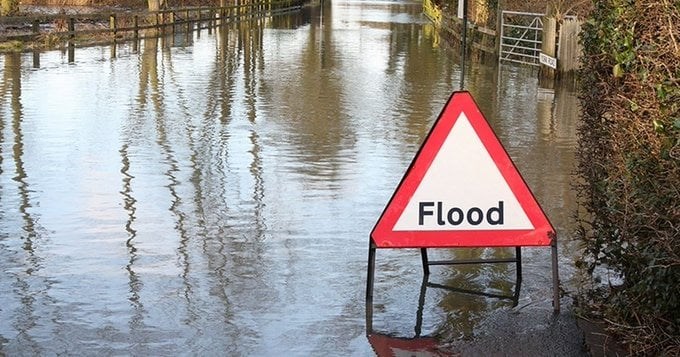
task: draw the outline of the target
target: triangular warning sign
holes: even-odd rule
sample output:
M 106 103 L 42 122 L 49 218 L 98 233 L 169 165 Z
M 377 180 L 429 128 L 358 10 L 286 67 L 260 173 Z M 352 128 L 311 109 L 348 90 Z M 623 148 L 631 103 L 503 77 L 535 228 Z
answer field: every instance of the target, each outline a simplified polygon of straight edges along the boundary
M 388 248 L 543 246 L 550 245 L 554 229 L 492 129 L 477 106 L 469 92 L 454 92 L 412 162 L 372 232 L 371 238 L 377 247 Z

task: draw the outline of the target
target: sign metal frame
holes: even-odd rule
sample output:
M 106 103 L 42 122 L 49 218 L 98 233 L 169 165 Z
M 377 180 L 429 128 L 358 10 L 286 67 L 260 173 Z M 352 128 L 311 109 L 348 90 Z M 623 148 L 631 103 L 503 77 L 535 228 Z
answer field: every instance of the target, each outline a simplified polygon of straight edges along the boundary
M 371 233 L 369 241 L 367 284 L 366 296 L 367 308 L 372 308 L 376 253 L 378 248 L 420 248 L 424 279 L 429 278 L 430 266 L 447 265 L 516 263 L 518 277 L 521 281 L 521 246 L 551 246 L 551 252 L 553 283 L 553 306 L 555 314 L 560 311 L 557 241 L 554 229 L 509 156 L 476 104 L 468 91 L 457 91 L 452 94 L 424 141 Z M 456 122 L 464 114 L 468 118 L 478 136 L 522 207 L 534 228 L 522 230 L 470 230 L 394 231 L 394 226 L 414 194 L 434 159 Z M 474 247 L 515 247 L 515 254 L 514 258 L 430 261 L 428 257 L 427 248 L 472 248 Z

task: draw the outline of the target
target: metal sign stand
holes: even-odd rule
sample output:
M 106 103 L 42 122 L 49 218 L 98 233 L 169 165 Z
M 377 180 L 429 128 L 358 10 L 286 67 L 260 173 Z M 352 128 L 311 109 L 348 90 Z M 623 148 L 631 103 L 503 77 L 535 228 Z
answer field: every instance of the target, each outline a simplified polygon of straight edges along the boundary
M 553 288 L 553 308 L 555 314 L 559 313 L 560 309 L 559 277 L 558 268 L 558 259 L 557 242 L 557 238 L 555 233 L 551 233 L 551 254 L 552 266 Z
M 521 246 L 550 246 L 552 259 L 553 297 L 554 312 L 558 313 L 560 309 L 557 241 L 554 229 L 500 142 L 477 106 L 469 92 L 454 92 L 409 167 L 370 235 L 369 242 L 366 300 L 367 326 L 370 331 L 374 290 L 376 253 L 378 248 L 420 248 L 425 282 L 429 278 L 430 266 L 445 265 L 515 263 L 518 285 L 522 280 Z M 443 171 L 448 167 L 433 165 L 453 129 L 459 117 L 474 129 L 472 133 L 484 149 L 479 151 L 488 154 L 504 180 L 522 211 L 517 210 L 530 224 L 520 229 L 510 227 L 506 229 L 469 230 L 461 229 L 452 235 L 446 230 L 438 229 L 445 223 L 429 226 L 436 229 L 423 229 L 424 216 L 434 216 L 435 212 L 424 210 L 425 205 L 434 206 L 434 202 L 420 202 L 419 215 L 414 215 L 415 210 L 406 210 L 430 169 Z M 427 248 L 461 248 L 515 247 L 515 257 L 499 259 L 476 259 L 429 261 Z M 402 216 L 411 223 L 396 230 Z M 473 207 L 481 219 L 471 224 L 478 225 L 483 217 L 481 208 Z M 464 87 L 464 67 L 461 73 L 461 87 Z M 439 192 L 424 191 L 432 197 Z M 452 148 L 448 147 L 445 152 L 450 155 Z M 445 185 L 452 185 L 451 181 L 446 181 Z M 454 206 L 462 216 L 462 210 Z M 441 207 L 436 213 L 441 216 Z M 460 224 L 453 222 L 448 218 L 450 224 Z
M 427 253 L 427 248 L 421 248 L 421 253 L 424 275 L 428 277 L 430 273 L 429 266 L 444 265 L 452 265 L 475 264 L 511 263 L 516 263 L 517 277 L 521 279 L 522 270 L 521 263 L 521 247 L 515 247 L 515 258 L 487 259 L 454 260 L 436 261 L 429 261 Z
M 511 300 L 513 308 L 519 304 L 519 295 L 521 288 L 521 275 L 518 275 L 515 284 L 515 288 L 512 296 L 498 294 L 488 293 L 481 291 L 477 291 L 457 288 L 440 284 L 428 282 L 428 277 L 424 276 L 421 284 L 416 315 L 416 324 L 414 330 L 415 334 L 413 338 L 420 338 L 422 333 L 423 315 L 427 288 L 432 288 L 441 289 L 461 294 L 481 296 L 504 300 Z M 367 328 L 366 330 L 369 335 L 374 333 L 372 325 L 372 309 L 367 309 L 366 324 Z
M 481 259 L 457 260 L 429 261 L 427 253 L 427 248 L 420 248 L 423 267 L 424 281 L 427 281 L 430 273 L 429 266 L 445 265 L 488 264 L 516 263 L 517 285 L 521 284 L 522 278 L 521 253 L 521 246 L 515 247 L 515 257 L 502 259 Z M 373 325 L 368 321 L 370 316 L 372 321 L 372 315 L 373 295 L 375 275 L 375 264 L 377 247 L 371 238 L 369 246 L 367 279 L 366 302 L 367 325 Z M 553 310 L 556 315 L 560 310 L 559 283 L 557 244 L 555 235 L 552 235 L 551 250 L 553 289 Z M 516 294 L 520 293 L 518 288 Z

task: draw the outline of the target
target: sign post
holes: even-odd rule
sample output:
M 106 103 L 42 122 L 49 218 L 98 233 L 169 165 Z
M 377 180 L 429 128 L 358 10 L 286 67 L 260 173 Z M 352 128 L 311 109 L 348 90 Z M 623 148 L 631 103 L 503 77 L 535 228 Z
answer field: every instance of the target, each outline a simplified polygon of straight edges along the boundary
M 553 305 L 555 312 L 559 312 L 559 297 L 556 235 L 554 229 L 504 148 L 483 115 L 469 92 L 462 91 L 453 93 L 414 158 L 370 235 L 366 300 L 372 305 L 376 252 L 377 248 L 420 248 L 424 275 L 429 276 L 429 266 L 440 265 L 495 263 L 516 263 L 518 276 L 521 280 L 521 246 L 551 246 L 553 277 Z M 470 248 L 475 247 L 515 247 L 515 258 L 493 259 L 429 261 L 426 248 Z

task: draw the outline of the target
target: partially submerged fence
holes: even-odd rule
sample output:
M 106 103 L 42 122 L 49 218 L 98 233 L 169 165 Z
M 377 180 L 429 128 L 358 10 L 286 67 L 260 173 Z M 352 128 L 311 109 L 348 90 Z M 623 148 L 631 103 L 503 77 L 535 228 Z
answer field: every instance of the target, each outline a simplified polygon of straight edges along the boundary
M 462 36 L 463 20 L 457 17 L 442 11 L 430 0 L 423 0 L 423 12 L 433 23 L 440 31 L 441 34 L 449 44 L 457 44 L 462 42 Z M 492 29 L 468 22 L 468 34 L 466 38 L 469 47 L 481 51 L 482 53 L 492 55 L 496 53 L 495 43 L 496 39 L 496 31 Z
M 473 23 L 468 23 L 468 35 L 466 39 L 469 47 L 487 54 L 496 54 L 495 42 L 496 36 L 496 31 L 492 29 L 483 26 L 479 26 Z M 453 43 L 460 43 L 462 36 L 463 20 L 455 16 L 444 14 L 442 17 L 442 32 L 447 35 Z
M 250 3 L 229 6 L 215 7 L 192 7 L 169 9 L 153 12 L 145 11 L 120 13 L 116 14 L 104 13 L 69 15 L 64 14 L 56 15 L 9 17 L 0 18 L 0 24 L 20 28 L 30 27 L 22 33 L 0 35 L 0 42 L 16 40 L 25 41 L 69 41 L 70 45 L 75 41 L 107 41 L 125 39 L 140 39 L 151 36 L 155 36 L 166 30 L 184 30 L 188 32 L 196 28 L 211 28 L 221 24 L 225 24 L 240 21 L 244 19 L 260 17 L 297 10 L 303 6 L 306 0 L 281 0 L 277 1 Z
M 499 11 L 496 24 L 496 30 L 468 22 L 467 47 L 473 49 L 473 54 L 491 55 L 498 59 L 499 64 L 506 62 L 539 67 L 543 65 L 545 71 L 552 74 L 572 72 L 579 68 L 581 49 L 579 41 L 580 26 L 581 22 L 574 16 L 566 16 L 558 20 L 554 18 L 547 18 L 545 14 L 513 11 Z M 423 12 L 434 24 L 439 30 L 442 36 L 448 43 L 456 45 L 462 42 L 463 20 L 450 13 L 444 12 L 431 0 L 423 0 Z M 550 66 L 541 63 L 541 57 L 549 62 Z M 544 38 L 554 38 L 555 40 L 545 42 Z M 551 33 L 548 35 L 544 34 L 545 30 Z

